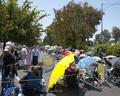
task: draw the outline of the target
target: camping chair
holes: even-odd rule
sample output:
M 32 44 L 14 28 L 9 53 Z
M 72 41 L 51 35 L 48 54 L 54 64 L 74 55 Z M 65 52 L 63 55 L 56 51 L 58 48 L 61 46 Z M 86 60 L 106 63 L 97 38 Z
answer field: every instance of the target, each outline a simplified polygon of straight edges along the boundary
M 14 84 L 13 78 L 12 80 L 10 77 L 3 77 L 2 79 L 2 83 L 1 86 L 2 84 L 2 89 L 1 96 L 5 96 L 3 95 L 8 96 L 13 96 L 11 95 L 16 96 L 19 94 L 19 88 L 17 88 Z

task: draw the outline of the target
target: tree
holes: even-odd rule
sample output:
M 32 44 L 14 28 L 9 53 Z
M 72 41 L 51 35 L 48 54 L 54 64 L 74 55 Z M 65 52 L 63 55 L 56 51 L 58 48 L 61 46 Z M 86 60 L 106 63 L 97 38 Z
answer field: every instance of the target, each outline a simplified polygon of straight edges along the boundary
M 30 5 L 32 3 L 27 0 L 25 0 L 25 1 L 22 6 L 18 6 L 18 0 L 5 0 L 3 1 L 5 2 L 1 1 L 0 6 L 0 35 L 1 41 L 5 43 L 9 40 L 19 44 L 25 44 L 29 46 L 31 46 L 35 44 L 39 41 L 40 37 L 40 33 L 42 29 L 41 24 L 39 22 L 42 18 L 46 16 L 45 14 L 40 14 L 42 13 L 35 8 L 32 9 Z
M 97 43 L 101 44 L 102 43 L 109 42 L 109 41 L 111 37 L 111 36 L 110 32 L 106 29 L 105 30 L 98 34 L 96 34 L 95 39 Z
M 77 4 L 73 1 L 69 2 L 69 3 L 59 10 L 54 10 L 55 14 L 55 18 L 53 22 L 49 27 L 50 31 L 51 30 L 50 34 L 52 34 L 53 42 L 54 44 L 54 42 L 59 45 L 64 45 L 65 47 L 80 48 L 84 48 L 89 40 L 89 38 L 93 36 L 93 35 L 96 31 L 96 26 L 100 23 L 101 17 L 101 11 L 100 11 L 96 9 L 91 6 L 88 5 L 88 3 L 81 4 Z
M 111 36 L 110 32 L 106 29 L 102 32 L 101 31 L 101 36 L 102 34 L 103 38 L 102 42 L 108 42 L 109 41 Z
M 47 30 L 46 34 L 47 36 L 46 35 L 43 42 L 44 44 L 53 45 L 53 41 L 52 34 L 51 35 L 50 31 L 48 27 Z
M 112 35 L 115 40 L 116 43 L 120 37 L 120 29 L 118 27 L 114 26 L 112 30 Z
M 100 44 L 101 42 L 101 34 L 96 34 L 95 39 L 96 42 Z

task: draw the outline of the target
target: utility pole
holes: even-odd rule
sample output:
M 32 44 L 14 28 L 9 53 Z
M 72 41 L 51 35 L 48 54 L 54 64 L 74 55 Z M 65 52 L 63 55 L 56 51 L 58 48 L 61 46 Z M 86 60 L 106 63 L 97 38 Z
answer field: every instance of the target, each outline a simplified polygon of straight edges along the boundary
M 101 21 L 101 32 L 103 32 L 103 4 L 102 2 L 101 7 L 102 16 Z
M 103 30 L 103 19 L 104 11 L 103 13 L 104 9 L 104 5 L 109 5 L 111 8 L 111 6 L 120 5 L 120 3 L 113 3 L 103 4 L 102 2 L 101 7 L 102 16 L 101 21 L 101 33 Z

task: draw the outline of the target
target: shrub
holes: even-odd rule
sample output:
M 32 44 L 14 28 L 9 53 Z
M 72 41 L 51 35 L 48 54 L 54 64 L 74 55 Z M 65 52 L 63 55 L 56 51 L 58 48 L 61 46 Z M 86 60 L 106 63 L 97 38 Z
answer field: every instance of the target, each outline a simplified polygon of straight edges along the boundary
M 98 47 L 99 48 L 103 49 L 106 55 L 116 55 L 116 56 L 120 54 L 120 43 L 111 44 L 109 43 L 104 43 L 106 44 L 102 44 L 96 45 L 94 46 L 94 50 L 97 54 Z

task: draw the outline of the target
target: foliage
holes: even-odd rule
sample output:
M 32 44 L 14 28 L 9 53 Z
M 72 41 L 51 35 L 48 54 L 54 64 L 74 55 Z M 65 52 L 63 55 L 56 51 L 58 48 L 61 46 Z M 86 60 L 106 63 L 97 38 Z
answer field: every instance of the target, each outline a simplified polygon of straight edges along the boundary
M 111 36 L 110 32 L 106 29 L 105 28 L 103 32 L 101 32 L 101 34 L 103 37 L 103 42 L 108 42 L 109 41 Z
M 106 55 L 113 55 L 118 56 L 116 55 L 120 54 L 120 43 L 114 43 L 116 44 L 112 43 L 114 44 L 107 43 L 103 43 L 105 44 L 99 44 L 94 47 L 94 50 L 97 54 L 97 49 L 99 48 L 103 49 Z
M 47 30 L 46 35 L 47 35 L 44 39 L 43 43 L 46 45 L 49 44 L 47 45 L 52 45 L 53 44 L 53 40 L 52 35 L 50 32 L 49 28 L 47 28 Z
M 96 26 L 100 23 L 101 17 L 101 11 L 98 10 L 93 7 L 88 5 L 88 3 L 80 4 L 76 4 L 76 3 L 72 1 L 70 2 L 62 8 L 58 10 L 54 10 L 55 12 L 55 18 L 53 22 L 49 27 L 49 31 L 48 29 L 47 34 L 51 34 L 45 38 L 50 38 L 51 35 L 53 44 L 62 45 L 65 47 L 79 48 L 83 48 L 86 47 L 88 41 L 90 37 L 94 36 L 93 35 L 96 31 Z
M 110 32 L 106 29 L 104 31 L 99 34 L 98 35 L 97 33 L 95 37 L 97 43 L 98 41 L 99 45 L 100 43 L 104 43 L 109 42 L 111 36 Z
M 5 2 L 1 2 L 0 5 L 0 18 L 1 16 L 0 21 L 0 37 L 2 42 L 5 42 L 9 40 L 10 41 L 12 41 L 19 44 L 25 44 L 29 46 L 31 46 L 38 43 L 38 41 L 40 38 L 40 32 L 42 29 L 40 24 L 39 21 L 40 20 L 45 16 L 45 14 L 41 14 L 41 12 L 37 11 L 37 9 L 36 8 L 32 9 L 30 4 L 32 3 L 27 0 L 25 0 L 25 1 L 22 6 L 18 6 L 18 0 L 6 0 Z
M 96 41 L 99 45 L 101 42 L 101 34 L 96 34 L 95 39 L 95 43 Z
M 120 37 L 120 29 L 118 27 L 114 26 L 112 32 L 113 37 L 115 40 L 116 43 Z

